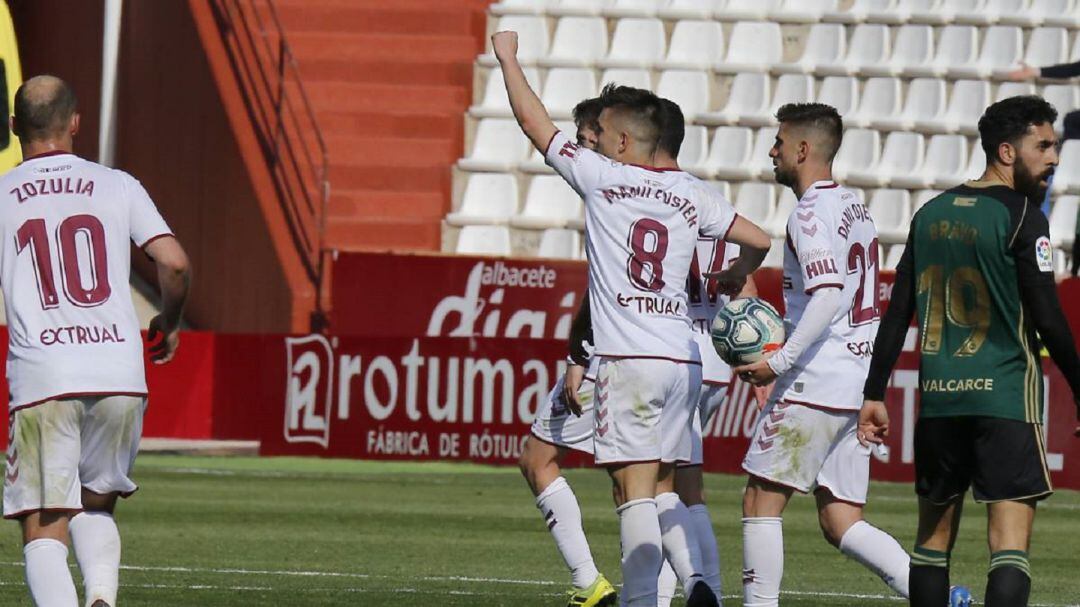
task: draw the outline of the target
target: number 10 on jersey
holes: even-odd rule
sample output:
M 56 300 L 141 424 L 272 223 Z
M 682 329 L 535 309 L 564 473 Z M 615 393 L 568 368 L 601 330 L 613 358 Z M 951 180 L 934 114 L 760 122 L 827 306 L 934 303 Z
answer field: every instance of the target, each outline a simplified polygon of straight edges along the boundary
M 105 231 L 99 219 L 92 215 L 80 214 L 68 217 L 60 223 L 56 231 L 56 238 L 61 282 L 66 299 L 74 305 L 81 307 L 94 307 L 107 301 L 111 294 L 108 271 Z M 28 247 L 35 272 L 41 305 L 44 310 L 54 309 L 60 305 L 52 260 L 52 250 L 45 220 L 40 218 L 25 221 L 16 233 L 16 254 L 21 255 Z M 90 254 L 84 259 L 80 259 L 80 239 Z

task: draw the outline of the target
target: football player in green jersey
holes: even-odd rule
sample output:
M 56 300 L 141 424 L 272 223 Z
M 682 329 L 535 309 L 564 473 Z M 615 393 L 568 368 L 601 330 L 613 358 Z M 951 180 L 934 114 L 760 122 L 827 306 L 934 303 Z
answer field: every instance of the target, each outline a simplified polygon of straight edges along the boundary
M 919 496 L 919 524 L 910 575 L 910 605 L 938 607 L 947 604 L 949 593 L 949 554 L 956 538 L 964 496 L 970 486 L 976 501 L 988 504 L 988 539 L 991 555 L 985 599 L 987 607 L 1026 606 L 1030 590 L 1029 541 L 1037 502 L 1053 493 L 1046 461 L 1042 421 L 1043 377 L 1040 361 L 1040 338 L 1076 395 L 1080 393 L 1080 360 L 1057 296 L 1047 219 L 1038 208 L 1058 161 L 1058 141 L 1052 126 L 1058 114 L 1051 104 L 1034 95 L 1008 98 L 989 106 L 978 124 L 988 167 L 980 179 L 957 186 L 932 199 L 913 218 L 904 254 L 899 264 L 892 299 L 876 339 L 860 417 L 859 438 L 865 443 L 880 443 L 889 430 L 883 398 L 889 377 L 903 345 L 913 312 L 917 314 L 920 332 L 920 411 L 914 434 L 916 491 Z

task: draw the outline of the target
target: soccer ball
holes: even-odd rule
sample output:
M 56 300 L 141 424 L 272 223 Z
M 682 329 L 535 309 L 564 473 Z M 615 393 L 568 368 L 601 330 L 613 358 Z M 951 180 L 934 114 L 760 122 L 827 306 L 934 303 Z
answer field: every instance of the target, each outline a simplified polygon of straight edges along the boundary
M 758 298 L 744 298 L 731 301 L 718 312 L 711 327 L 711 338 L 716 351 L 725 362 L 732 366 L 749 364 L 759 361 L 768 353 L 778 349 L 784 341 L 785 335 L 782 319 L 774 307 L 765 300 Z

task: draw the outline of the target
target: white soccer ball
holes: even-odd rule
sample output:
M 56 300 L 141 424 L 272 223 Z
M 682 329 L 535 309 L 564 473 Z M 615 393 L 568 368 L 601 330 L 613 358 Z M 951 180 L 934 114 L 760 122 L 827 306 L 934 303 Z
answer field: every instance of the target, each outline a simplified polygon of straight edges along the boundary
M 771 304 L 761 298 L 744 298 L 731 301 L 718 312 L 711 327 L 711 338 L 716 351 L 725 362 L 732 366 L 750 364 L 759 361 L 768 353 L 780 348 L 785 338 L 785 332 L 781 316 Z

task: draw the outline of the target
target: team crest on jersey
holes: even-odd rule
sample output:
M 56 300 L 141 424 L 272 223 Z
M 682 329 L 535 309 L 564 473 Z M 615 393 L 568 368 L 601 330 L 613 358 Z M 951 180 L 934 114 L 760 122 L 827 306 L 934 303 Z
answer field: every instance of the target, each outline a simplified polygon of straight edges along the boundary
M 1040 271 L 1045 272 L 1051 272 L 1053 269 L 1052 248 L 1048 237 L 1039 237 L 1035 244 L 1035 256 Z

